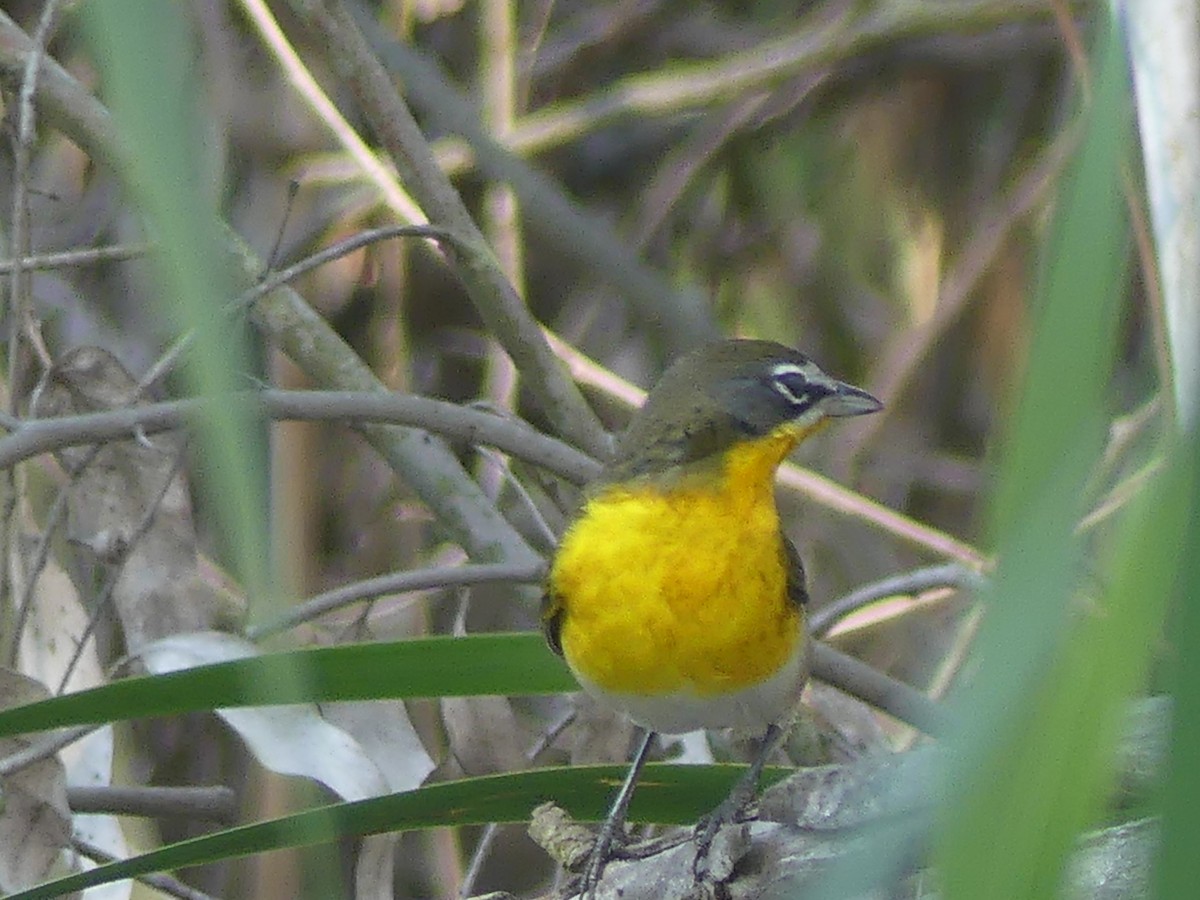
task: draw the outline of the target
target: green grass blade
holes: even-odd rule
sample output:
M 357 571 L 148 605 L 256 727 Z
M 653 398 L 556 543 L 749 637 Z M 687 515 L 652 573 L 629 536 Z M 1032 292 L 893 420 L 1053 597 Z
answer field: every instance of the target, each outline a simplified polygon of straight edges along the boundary
M 341 838 L 394 831 L 527 820 L 533 807 L 552 799 L 579 820 L 602 820 L 614 792 L 625 776 L 625 767 L 608 765 L 542 769 L 519 773 L 466 779 L 358 802 L 331 805 L 272 820 L 231 829 L 163 847 L 151 852 L 10 895 L 9 900 L 39 900 L 139 875 L 182 868 L 274 850 L 325 843 Z M 688 825 L 712 809 L 723 799 L 746 767 L 735 765 L 699 766 L 653 764 L 646 766 L 630 809 L 630 821 Z M 775 767 L 764 772 L 764 784 L 774 783 L 791 771 Z
M 962 729 L 948 745 L 956 756 L 945 777 L 951 800 L 943 820 L 936 855 L 946 900 L 1038 900 L 1060 894 L 1067 860 L 1082 830 L 1095 823 L 1105 797 L 1120 716 L 1131 694 L 1141 687 L 1163 617 L 1176 547 L 1158 526 L 1179 523 L 1178 505 L 1158 520 L 1145 516 L 1145 504 L 1170 500 L 1173 478 L 1158 486 L 1125 525 L 1122 558 L 1135 560 L 1141 552 L 1161 567 L 1138 591 L 1120 571 L 1110 589 L 1097 596 L 1085 579 L 1084 549 L 1075 533 L 1089 473 L 1098 458 L 1109 413 L 1106 399 L 1124 288 L 1128 242 L 1119 170 L 1128 144 L 1128 85 L 1119 43 L 1111 33 L 1100 41 L 1095 93 L 1080 157 L 1063 194 L 1057 233 L 1041 294 L 1041 310 L 1025 389 L 1011 429 L 994 510 L 1000 562 L 987 620 L 978 644 L 979 667 L 974 681 L 956 696 Z
M 1036 321 L 1027 374 L 1015 413 L 1007 427 L 991 520 L 999 559 L 971 677 L 949 700 L 957 724 L 945 742 L 948 764 L 936 789 L 943 810 L 934 849 L 946 900 L 1039 900 L 1056 894 L 1066 856 L 1103 790 L 1104 763 L 1110 755 L 1109 734 L 1092 732 L 1089 716 L 1106 729 L 1146 665 L 1148 643 L 1121 643 L 1112 628 L 1130 626 L 1132 613 L 1126 596 L 1110 598 L 1114 621 L 1079 625 L 1075 607 L 1085 555 L 1074 528 L 1083 511 L 1086 482 L 1102 447 L 1110 410 L 1105 403 L 1116 347 L 1129 246 L 1119 168 L 1128 144 L 1127 84 L 1118 41 L 1101 34 L 1094 96 L 1081 150 L 1064 187 L 1035 311 Z M 929 838 L 915 820 L 905 833 L 890 833 L 839 866 L 818 897 L 856 896 L 894 875 Z M 1143 636 L 1160 625 L 1161 604 L 1150 604 L 1129 634 Z
M 539 634 L 491 634 L 456 637 L 439 637 L 384 643 L 360 644 L 277 653 L 163 675 L 125 679 L 106 686 L 0 711 L 0 736 L 73 726 L 231 707 L 346 700 L 405 699 L 452 696 L 552 694 L 578 689 L 564 663 L 551 653 Z
M 1193 471 L 1190 520 L 1184 524 L 1187 541 L 1179 555 L 1180 576 L 1176 589 L 1177 607 L 1170 632 L 1173 647 L 1172 664 L 1173 726 L 1162 810 L 1163 821 L 1161 854 L 1157 874 L 1157 896 L 1167 898 L 1189 896 L 1200 882 L 1200 855 L 1195 851 L 1200 839 L 1200 767 L 1194 763 L 1200 756 L 1200 655 L 1193 650 L 1200 641 L 1200 478 Z M 1200 444 L 1193 435 L 1190 447 L 1183 448 L 1195 465 L 1200 456 Z
M 122 137 L 122 176 L 145 220 L 154 245 L 153 259 L 161 308 L 170 322 L 195 336 L 195 347 L 185 356 L 184 373 L 201 394 L 224 395 L 243 387 L 251 372 L 245 324 L 224 314 L 235 293 L 234 273 L 226 266 L 218 227 L 216 179 L 206 176 L 212 161 L 200 93 L 201 77 L 182 5 L 151 0 L 102 0 L 85 5 L 83 12 L 102 75 L 105 93 Z M 218 404 L 206 415 L 196 462 L 214 485 L 210 495 L 233 567 L 250 596 L 270 597 L 265 588 L 270 583 L 264 443 L 261 422 L 250 410 L 238 404 Z

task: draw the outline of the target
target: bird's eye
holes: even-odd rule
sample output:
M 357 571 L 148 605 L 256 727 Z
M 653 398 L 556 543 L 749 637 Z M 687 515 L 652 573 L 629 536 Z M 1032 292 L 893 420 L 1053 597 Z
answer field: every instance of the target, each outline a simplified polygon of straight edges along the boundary
M 828 389 L 822 384 L 810 380 L 799 366 L 789 365 L 779 365 L 770 373 L 769 383 L 773 390 L 782 396 L 794 410 L 799 411 L 809 408 L 829 393 Z
M 791 405 L 799 407 L 808 405 L 810 401 L 809 392 L 809 383 L 803 374 L 797 371 L 774 373 L 770 379 L 770 386 L 783 396 Z

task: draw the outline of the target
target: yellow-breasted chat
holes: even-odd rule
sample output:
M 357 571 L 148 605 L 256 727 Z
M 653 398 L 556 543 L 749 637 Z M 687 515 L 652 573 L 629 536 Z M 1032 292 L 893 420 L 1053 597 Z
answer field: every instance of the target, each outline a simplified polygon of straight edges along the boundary
M 718 829 L 753 799 L 762 766 L 799 698 L 808 673 L 804 609 L 807 597 L 801 559 L 782 531 L 773 491 L 774 472 L 794 447 L 833 418 L 879 411 L 881 403 L 865 391 L 830 377 L 803 354 L 774 342 L 729 339 L 688 353 L 669 366 L 619 439 L 614 456 L 588 491 L 584 506 L 566 531 L 552 562 L 541 618 L 550 646 L 563 657 L 585 690 L 631 717 L 646 730 L 626 780 L 601 831 L 584 875 L 583 891 L 593 891 L 609 855 L 655 732 L 671 734 L 728 727 L 763 730 L 762 748 L 745 777 L 699 831 L 695 875 L 703 876 L 707 851 Z

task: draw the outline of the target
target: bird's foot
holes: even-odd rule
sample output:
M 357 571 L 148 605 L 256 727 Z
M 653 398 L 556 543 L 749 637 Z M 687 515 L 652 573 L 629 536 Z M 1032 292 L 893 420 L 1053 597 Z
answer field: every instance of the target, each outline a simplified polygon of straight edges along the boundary
M 622 857 L 622 852 L 628 840 L 623 823 L 606 820 L 598 832 L 578 883 L 579 896 L 585 900 L 591 900 L 608 862 Z
M 693 874 L 698 885 L 715 879 L 719 880 L 729 875 L 722 870 L 730 867 L 714 858 L 713 849 L 723 829 L 727 826 L 745 821 L 755 798 L 755 783 L 738 785 L 712 813 L 700 820 L 695 829 L 696 854 L 693 863 Z

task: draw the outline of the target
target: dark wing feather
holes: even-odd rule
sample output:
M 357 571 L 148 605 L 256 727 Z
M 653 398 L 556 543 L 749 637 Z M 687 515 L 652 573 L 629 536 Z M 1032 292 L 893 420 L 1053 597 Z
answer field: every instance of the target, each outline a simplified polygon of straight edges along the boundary
M 787 568 L 787 591 L 789 599 L 796 607 L 805 607 L 809 601 L 809 597 L 806 587 L 806 577 L 802 561 L 792 541 L 784 536 L 783 541 L 785 557 Z
M 562 621 L 564 610 L 562 604 L 548 589 L 543 595 L 541 602 L 540 616 L 543 633 L 548 644 L 553 652 L 562 658 L 561 633 Z

